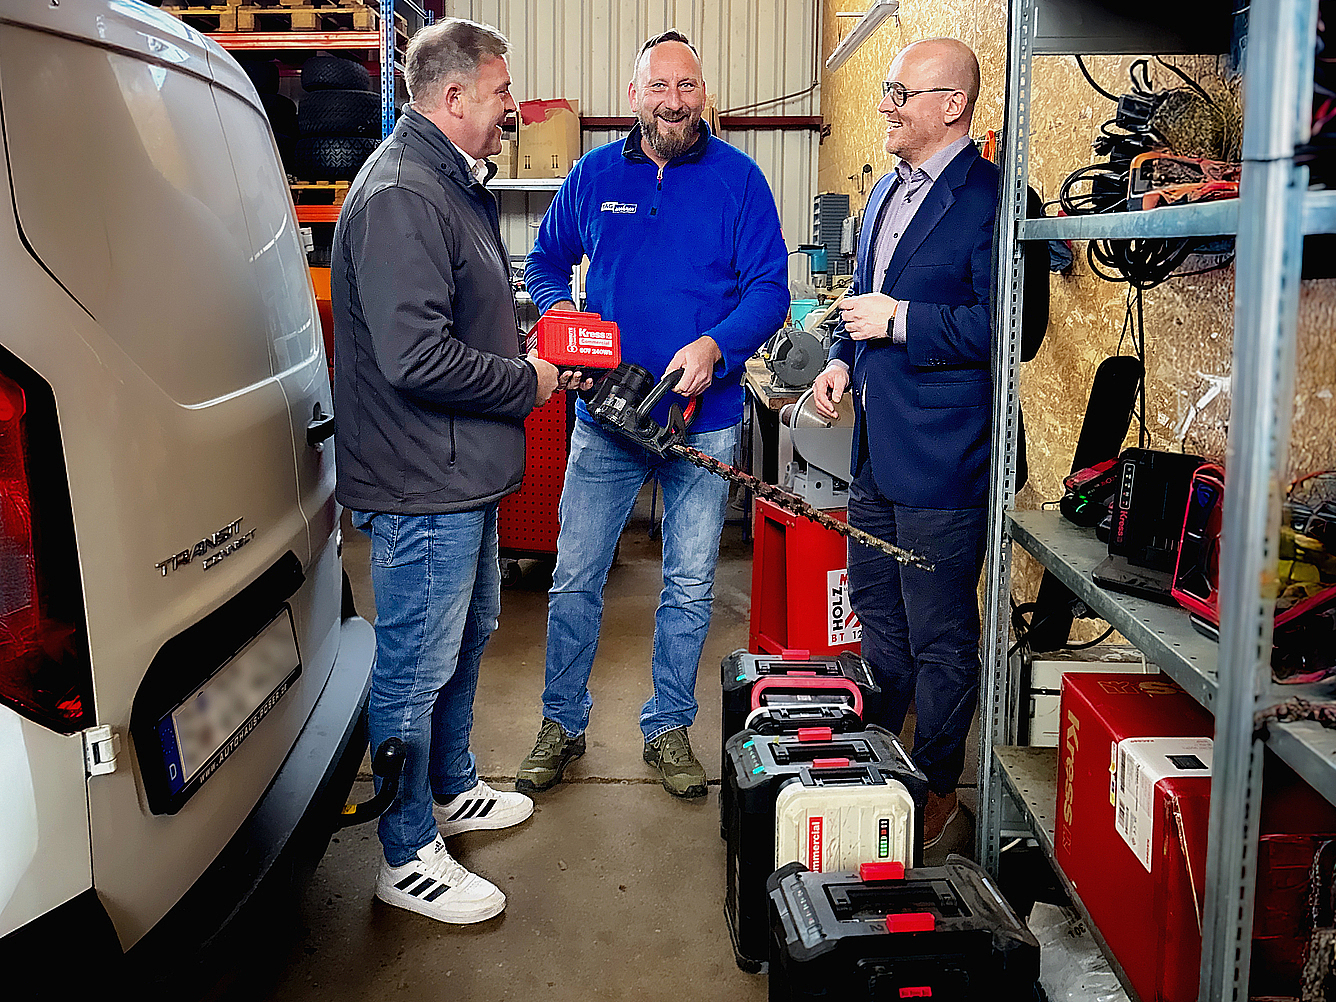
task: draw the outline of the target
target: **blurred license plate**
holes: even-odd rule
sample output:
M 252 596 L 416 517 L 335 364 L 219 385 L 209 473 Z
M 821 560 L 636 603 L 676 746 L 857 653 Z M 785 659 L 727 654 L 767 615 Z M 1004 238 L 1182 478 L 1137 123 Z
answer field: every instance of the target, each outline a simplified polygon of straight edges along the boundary
M 290 612 L 286 607 L 252 641 L 174 709 L 159 719 L 159 729 L 169 790 L 173 795 L 204 782 L 253 730 L 262 718 L 275 706 L 302 671 Z

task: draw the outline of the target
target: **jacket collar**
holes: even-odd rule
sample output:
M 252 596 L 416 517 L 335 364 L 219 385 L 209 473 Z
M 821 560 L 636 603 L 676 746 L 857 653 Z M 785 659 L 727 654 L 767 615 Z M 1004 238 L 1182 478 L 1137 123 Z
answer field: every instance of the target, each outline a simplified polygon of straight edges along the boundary
M 969 142 L 942 169 L 897 245 L 890 261 L 881 288 L 872 291 L 888 292 L 894 285 L 908 261 L 954 203 L 956 190 L 964 184 L 971 168 L 980 156 L 973 143 Z M 881 225 L 881 208 L 878 204 L 875 230 Z M 884 191 L 881 202 L 889 191 L 889 187 Z M 875 232 L 870 246 L 875 246 Z
M 454 144 L 435 124 L 407 104 L 394 130 L 394 134 L 406 145 L 418 151 L 443 174 L 461 186 L 467 188 L 474 184 L 481 185 L 468 168 L 466 161 Z M 495 174 L 496 166 L 489 161 L 483 161 L 488 163 L 488 181 Z
M 699 161 L 704 155 L 712 135 L 706 121 L 702 118 L 700 122 L 700 132 L 696 141 L 687 151 L 670 160 L 667 166 Z M 624 142 L 622 154 L 625 159 L 639 163 L 654 163 L 644 152 L 642 146 L 642 130 L 638 120 Z

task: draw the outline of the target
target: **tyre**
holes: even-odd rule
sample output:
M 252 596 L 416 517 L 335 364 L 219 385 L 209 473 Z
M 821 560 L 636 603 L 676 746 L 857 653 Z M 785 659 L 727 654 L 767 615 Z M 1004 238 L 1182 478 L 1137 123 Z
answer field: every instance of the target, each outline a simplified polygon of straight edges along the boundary
M 301 87 L 307 91 L 334 89 L 359 90 L 366 91 L 371 89 L 371 81 L 369 72 L 363 65 L 341 57 L 325 55 L 315 55 L 306 60 L 301 69 Z
M 298 135 L 298 108 L 291 99 L 279 94 L 260 92 L 261 103 L 274 133 L 289 136 Z
M 351 180 L 380 141 L 374 138 L 356 137 L 302 136 L 296 141 L 295 160 L 295 174 L 303 180 Z
M 306 94 L 297 110 L 298 134 L 306 136 L 352 136 L 379 137 L 381 130 L 381 104 L 379 92 L 359 90 L 329 89 L 314 91 Z

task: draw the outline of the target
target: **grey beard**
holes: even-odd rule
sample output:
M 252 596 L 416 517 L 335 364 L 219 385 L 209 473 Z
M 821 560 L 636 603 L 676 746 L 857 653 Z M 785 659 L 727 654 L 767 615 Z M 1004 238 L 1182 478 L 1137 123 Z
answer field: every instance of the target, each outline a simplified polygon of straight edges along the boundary
M 666 160 L 670 160 L 688 151 L 694 144 L 699 136 L 699 118 L 694 120 L 692 129 L 680 139 L 674 134 L 660 131 L 658 125 L 659 119 L 653 115 L 639 115 L 642 132 L 649 145 L 658 155 Z

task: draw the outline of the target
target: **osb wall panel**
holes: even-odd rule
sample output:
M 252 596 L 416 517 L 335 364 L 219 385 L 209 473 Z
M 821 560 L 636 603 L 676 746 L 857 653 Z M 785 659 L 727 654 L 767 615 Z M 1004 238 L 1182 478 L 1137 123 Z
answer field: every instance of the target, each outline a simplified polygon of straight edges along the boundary
M 981 92 L 974 119 L 974 132 L 981 136 L 988 128 L 999 128 L 1003 117 L 1006 51 L 1006 4 L 1000 0 L 938 0 L 932 4 L 919 0 L 902 0 L 899 17 L 888 18 L 834 74 L 823 70 L 821 113 L 830 130 L 820 149 L 818 169 L 819 191 L 849 192 L 861 212 L 870 183 L 861 187 L 849 175 L 861 175 L 864 164 L 871 164 L 873 181 L 891 166 L 885 150 L 885 118 L 875 110 L 881 99 L 881 84 L 890 61 L 901 48 L 918 39 L 945 35 L 956 37 L 970 45 L 980 58 L 982 81 Z M 836 16 L 836 12 L 865 6 L 845 0 L 823 0 L 823 62 L 857 19 Z
M 939 35 L 959 37 L 979 53 L 983 86 L 972 132 L 977 137 L 1002 124 L 1005 77 L 1006 4 L 1000 0 L 928 2 L 902 0 L 900 20 L 889 19 L 838 71 L 823 78 L 822 115 L 832 129 L 821 147 L 818 168 L 820 190 L 850 191 L 861 210 L 868 186 L 849 179 L 870 162 L 874 178 L 890 167 L 883 149 L 884 119 L 874 110 L 884 72 L 897 51 L 914 40 Z M 1150 447 L 1187 450 L 1222 459 L 1229 411 L 1233 315 L 1233 268 L 1171 280 L 1144 295 L 1147 381 L 1146 423 Z M 1052 320 L 1040 355 L 1022 368 L 1021 391 L 1030 457 L 1030 483 L 1018 494 L 1017 507 L 1034 508 L 1060 497 L 1097 365 L 1110 354 L 1134 352 L 1124 332 L 1128 288 L 1093 276 L 1084 258 L 1085 244 L 1076 243 L 1074 268 L 1051 279 Z M 1032 88 L 1029 181 L 1045 199 L 1056 199 L 1062 180 L 1073 170 L 1097 159 L 1089 146 L 1115 106 L 1088 86 L 1072 57 L 1040 57 L 1035 60 Z M 1308 281 L 1301 284 L 1297 347 L 1298 375 L 1288 477 L 1336 464 L 1336 353 L 1331 346 L 1336 310 L 1336 281 Z M 1238 100 L 1219 61 L 1212 58 L 1170 58 L 1225 104 Z M 1096 80 L 1115 95 L 1129 90 L 1128 57 L 1095 57 L 1085 61 Z M 833 16 L 842 3 L 825 2 L 823 56 L 829 55 L 851 21 Z M 1033 596 L 1040 569 L 1017 551 L 1017 601 Z M 1152 63 L 1151 77 L 1157 89 L 1178 86 L 1177 77 Z M 1135 422 L 1128 443 L 1136 442 Z

